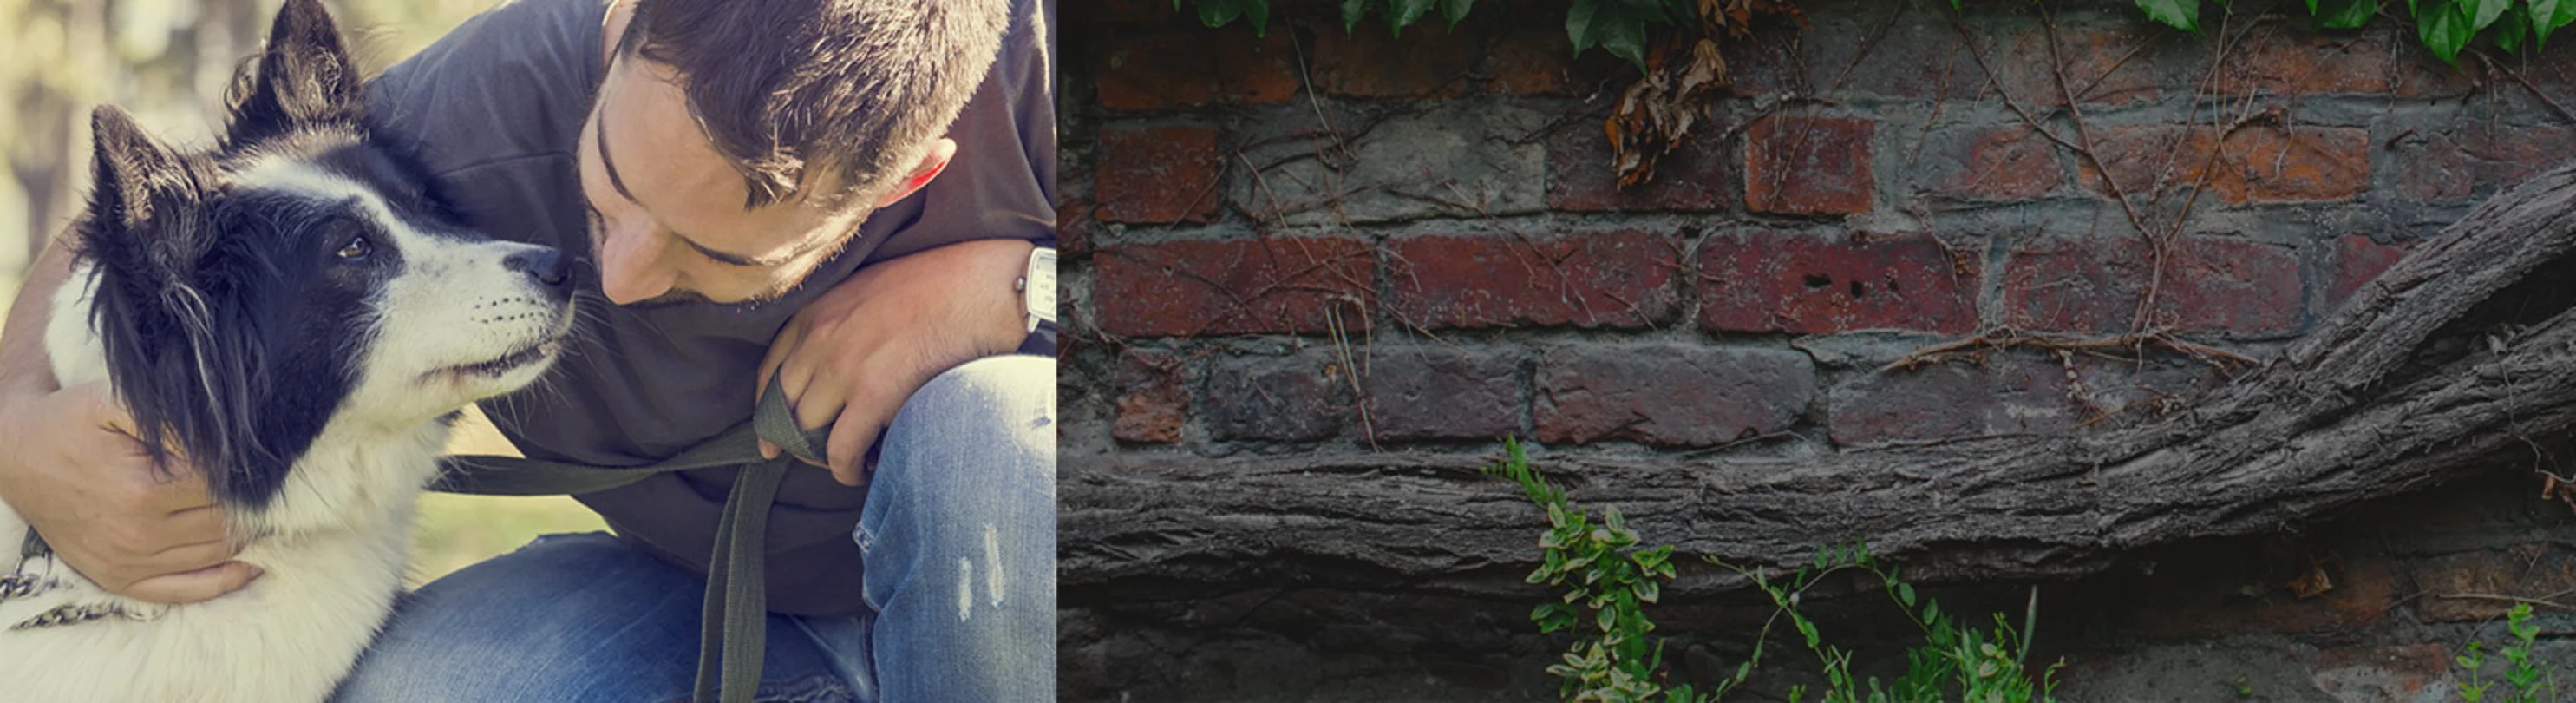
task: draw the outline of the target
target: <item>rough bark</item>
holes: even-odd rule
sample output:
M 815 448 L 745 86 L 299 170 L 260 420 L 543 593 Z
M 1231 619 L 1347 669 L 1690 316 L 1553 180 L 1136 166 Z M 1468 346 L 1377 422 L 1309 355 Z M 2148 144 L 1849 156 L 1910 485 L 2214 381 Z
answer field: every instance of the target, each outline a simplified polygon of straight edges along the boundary
M 2534 464 L 2576 420 L 2576 171 L 2563 166 L 2490 200 L 2383 274 L 2304 338 L 2184 411 L 2135 426 L 2074 436 L 1997 438 L 1908 448 L 1833 451 L 1787 458 L 1548 458 L 1538 465 L 1589 505 L 1618 504 L 1651 539 L 1741 563 L 1794 565 L 1823 542 L 1861 539 L 1935 577 L 2011 578 L 2071 575 L 2098 570 L 2124 550 L 2189 538 L 2273 531 L 2356 501 L 2410 492 L 2481 467 Z M 1296 586 L 1454 593 L 1527 593 L 1518 581 L 1533 564 L 1539 516 L 1513 489 L 1478 473 L 1493 457 L 1398 452 L 1368 455 L 1278 458 L 1102 457 L 1068 459 L 1061 487 L 1060 576 L 1066 603 Z

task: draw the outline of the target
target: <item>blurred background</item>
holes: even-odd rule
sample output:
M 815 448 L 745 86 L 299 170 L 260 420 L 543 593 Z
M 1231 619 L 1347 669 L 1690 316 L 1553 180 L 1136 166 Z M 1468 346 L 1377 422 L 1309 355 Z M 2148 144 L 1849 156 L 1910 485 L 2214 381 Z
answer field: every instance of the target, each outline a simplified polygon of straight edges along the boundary
M 0 299 L 14 299 L 24 269 L 45 240 L 63 228 L 82 207 L 90 165 L 87 115 L 96 104 L 115 103 L 132 112 L 147 129 L 173 145 L 208 144 L 221 118 L 219 103 L 237 65 L 256 49 L 281 0 L 0 0 L 0 87 L 12 100 L 0 114 L 0 148 L 8 167 L 0 170 Z M 415 541 L 411 579 L 414 585 L 523 544 L 535 534 L 603 529 L 597 517 L 568 498 L 484 498 L 433 494 L 425 499 Z M 464 19 L 496 4 L 497 0 L 327 0 L 370 75 L 428 45 Z M 507 454 L 508 446 L 478 414 L 465 423 L 453 450 Z

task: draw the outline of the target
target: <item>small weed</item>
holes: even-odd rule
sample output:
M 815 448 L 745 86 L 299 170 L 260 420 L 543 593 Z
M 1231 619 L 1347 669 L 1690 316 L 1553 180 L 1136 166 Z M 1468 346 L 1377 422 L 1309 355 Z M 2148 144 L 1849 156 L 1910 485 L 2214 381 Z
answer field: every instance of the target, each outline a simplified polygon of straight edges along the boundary
M 2507 626 L 2511 640 L 2500 650 L 2507 664 L 2502 681 L 2488 681 L 2484 675 L 2486 657 L 2481 643 L 2473 641 L 2466 645 L 2465 652 L 2454 661 L 2468 672 L 2469 682 L 2460 686 L 2459 695 L 2469 703 L 2483 703 L 2490 692 L 2499 694 L 2498 700 L 2507 703 L 2553 703 L 2558 700 L 2555 671 L 2544 667 L 2533 659 L 2533 647 L 2538 634 L 2538 625 L 2532 622 L 2532 609 L 2528 603 L 2517 603 L 2507 614 Z M 2500 691 L 2493 690 L 2499 682 L 2509 687 Z
M 1964 625 L 1901 578 L 1896 566 L 1882 564 L 1860 543 L 1820 548 L 1810 566 L 1777 575 L 1704 557 L 1709 563 L 1735 570 L 1748 578 L 1776 607 L 1755 638 L 1748 659 L 1704 693 L 1689 684 L 1667 685 L 1662 659 L 1663 643 L 1643 608 L 1660 600 L 1660 584 L 1675 577 L 1671 545 L 1645 547 L 1614 506 L 1596 523 L 1532 470 L 1517 440 L 1506 440 L 1507 460 L 1486 472 L 1514 483 L 1548 515 L 1549 531 L 1541 538 L 1542 564 L 1527 580 L 1565 589 L 1559 599 L 1536 606 L 1530 616 L 1544 634 L 1572 630 L 1582 634 L 1547 672 L 1562 679 L 1561 695 L 1569 703 L 1622 702 L 1710 703 L 1745 684 L 1760 665 L 1773 629 L 1785 620 L 1818 661 L 1826 681 L 1822 689 L 1790 688 L 1792 702 L 1887 703 L 1954 700 L 1981 703 L 2023 703 L 2053 700 L 2054 675 L 2063 662 L 2044 667 L 2035 681 L 2024 665 L 2029 645 L 2028 623 L 2036 618 L 2036 591 L 2022 629 L 1996 613 L 1991 630 Z M 1892 683 L 1852 674 L 1853 651 L 1830 642 L 1799 608 L 1806 591 L 1845 571 L 1874 576 L 1900 611 L 1923 632 L 1923 643 L 1906 651 L 1907 670 Z

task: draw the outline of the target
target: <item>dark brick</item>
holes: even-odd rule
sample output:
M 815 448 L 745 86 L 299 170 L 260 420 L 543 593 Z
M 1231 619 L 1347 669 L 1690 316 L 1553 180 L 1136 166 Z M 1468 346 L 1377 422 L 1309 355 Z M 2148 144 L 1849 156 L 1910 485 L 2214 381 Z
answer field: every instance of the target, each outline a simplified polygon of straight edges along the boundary
M 1175 443 L 1181 441 L 1189 407 L 1180 360 L 1168 352 L 1134 351 L 1120 357 L 1115 386 L 1121 391 L 1116 400 L 1116 416 L 1112 435 L 1120 441 L 1142 443 Z
M 1367 245 L 1349 238 L 1272 238 L 1177 242 L 1106 247 L 1095 256 L 1094 294 L 1102 330 L 1122 336 L 1177 336 L 1322 332 L 1330 330 L 1329 307 L 1345 329 L 1360 329 L 1373 285 L 1374 259 Z
M 1483 59 L 1484 65 L 1480 73 L 1493 76 L 1488 91 L 1518 95 L 1560 95 L 1568 93 L 1575 76 L 1574 61 L 1567 49 L 1567 39 L 1561 28 L 1542 26 L 1517 26 L 1496 33 Z
M 1631 230 L 1534 239 L 1508 235 L 1430 236 L 1393 240 L 1389 269 L 1393 309 L 1406 320 L 1434 328 L 1520 326 L 1641 327 L 1668 319 L 1678 305 L 1672 280 L 1679 268 L 1677 247 L 1667 238 Z
M 1201 127 L 1162 127 L 1144 128 L 1119 126 L 1102 128 L 1097 152 L 1098 170 L 1094 186 L 1100 220 L 1161 225 L 1181 221 L 1205 222 L 1213 219 L 1223 195 L 1215 189 L 1222 169 L 1214 130 Z
M 1088 254 L 1093 247 L 1092 226 L 1095 208 L 1088 202 L 1076 199 L 1066 199 L 1058 205 L 1057 231 L 1058 247 L 1063 254 L 1073 256 Z
M 1713 211 L 1727 207 L 1724 187 L 1732 177 L 1726 168 L 1733 163 L 1723 152 L 1725 145 L 1701 135 L 1658 160 L 1653 177 L 1642 185 L 1620 188 L 1607 136 L 1598 122 L 1583 120 L 1557 131 L 1548 142 L 1547 206 L 1559 211 Z
M 2175 242 L 2163 267 L 2149 324 L 2183 333 L 2235 338 L 2277 337 L 2295 332 L 2300 318 L 2302 291 L 2298 262 L 2283 248 L 2233 238 L 2186 236 Z M 2008 259 L 2002 278 L 2005 323 L 2025 330 L 2101 334 L 2132 332 L 2138 306 L 2157 270 L 2148 246 L 2133 236 L 2113 239 L 2051 239 L 2034 242 Z
M 2494 598 L 2461 598 L 2459 594 L 2481 594 L 2506 598 L 2555 599 L 2576 587 L 2576 555 L 2543 543 L 2528 543 L 2507 549 L 2459 553 L 2429 558 L 2413 564 L 2409 572 L 2416 591 L 2426 594 L 2416 605 L 2421 618 L 2437 622 L 2483 621 L 2502 617 L 2513 602 Z
M 1234 356 L 1212 360 L 1203 403 L 1205 424 L 1214 439 L 1300 442 L 1329 439 L 1337 436 L 1344 421 L 1349 383 L 1342 368 L 1327 355 L 1312 352 L 1290 357 Z
M 2402 244 L 2381 244 L 2364 235 L 2349 235 L 2337 239 L 2334 277 L 2323 310 L 2329 312 L 2338 308 L 2363 286 L 2403 258 L 2411 247 L 2411 242 Z
M 1839 446 L 1854 447 L 2008 434 L 2045 434 L 2065 432 L 2085 420 L 2071 399 L 2066 367 L 2054 360 L 2012 355 L 1988 357 L 1984 362 L 1943 363 L 1914 369 L 1871 373 L 1837 386 L 1829 392 L 1827 424 L 1831 438 Z
M 1119 40 L 1101 51 L 1101 68 L 1097 81 L 1099 106 L 1114 111 L 1145 111 L 1200 107 L 1220 103 L 1270 104 L 1288 101 L 1300 89 L 1296 53 L 1289 31 L 1277 31 L 1256 39 L 1248 27 L 1232 26 L 1217 31 L 1193 26 Z
M 1773 116 L 1755 120 L 1747 130 L 1745 178 L 1748 208 L 1760 212 L 1797 215 L 1865 213 L 1871 209 L 1875 182 L 1871 165 L 1874 122 L 1858 119 Z
M 2158 575 L 2145 590 L 2149 598 L 2138 614 L 2140 632 L 2155 637 L 2220 637 L 2264 633 L 2350 633 L 2363 631 L 2384 619 L 2398 601 L 2393 567 L 2383 558 L 2325 558 L 2310 563 L 2291 554 L 2226 563 L 2220 568 L 2181 569 L 2189 573 Z M 2326 590 L 2306 597 L 2299 596 L 2291 583 L 2311 567 L 2321 573 Z
M 1977 130 L 1955 145 L 1948 159 L 1938 159 L 1921 165 L 1931 192 L 1957 199 L 1984 202 L 2013 202 L 2035 199 L 2054 191 L 2065 182 L 2056 146 L 2046 137 L 2022 125 Z
M 1523 396 L 1519 358 L 1507 353 L 1439 347 L 1392 349 L 1381 347 L 1371 351 L 1363 386 L 1368 393 L 1369 421 L 1378 439 L 1392 441 L 1453 439 L 1490 440 L 1520 433 L 1527 404 Z
M 2057 44 L 2052 55 L 2049 32 L 2045 26 L 2030 26 L 2018 32 L 2001 47 L 1989 46 L 1989 61 L 2000 76 L 2001 88 L 2013 101 L 2033 107 L 2064 105 L 2066 92 L 2072 92 L 2083 105 L 2116 106 L 2152 101 L 2161 93 L 2160 76 L 2155 70 L 2153 45 L 2163 30 L 2142 22 L 2125 22 L 2106 27 L 2060 26 L 2056 29 Z M 2057 67 L 2062 60 L 2066 84 L 2061 90 Z
M 2232 131 L 2214 160 L 2210 158 L 2216 128 L 2208 126 L 2144 125 L 2097 130 L 2095 150 L 2124 194 L 2136 199 L 2164 188 L 2180 192 L 2200 183 L 2219 199 L 2230 204 L 2343 201 L 2357 198 L 2370 184 L 2369 136 L 2365 130 L 2347 128 L 2299 127 L 2287 131 L 2269 126 L 2252 126 Z M 2112 191 L 2089 162 L 2080 164 L 2079 173 L 2086 186 L 2107 195 Z
M 1808 357 L 1792 351 L 1751 348 L 1719 348 L 1680 344 L 1566 346 L 1548 352 L 1536 365 L 1534 422 L 1541 441 L 1578 443 L 1622 439 L 1663 446 L 1711 446 L 1788 429 L 1816 394 L 1816 374 Z
M 1825 334 L 1867 329 L 1899 329 L 1962 335 L 1977 328 L 1976 300 L 1982 264 L 1974 250 L 1954 253 L 1931 235 L 1853 236 L 1836 242 L 1792 232 L 1756 231 L 1711 236 L 1699 246 L 1700 326 L 1713 331 Z
M 2311 667 L 2313 679 L 2318 690 L 2338 700 L 2411 701 L 2447 700 L 2455 684 L 2451 677 L 2453 652 L 2444 644 L 2426 643 L 2326 649 L 2319 652 Z

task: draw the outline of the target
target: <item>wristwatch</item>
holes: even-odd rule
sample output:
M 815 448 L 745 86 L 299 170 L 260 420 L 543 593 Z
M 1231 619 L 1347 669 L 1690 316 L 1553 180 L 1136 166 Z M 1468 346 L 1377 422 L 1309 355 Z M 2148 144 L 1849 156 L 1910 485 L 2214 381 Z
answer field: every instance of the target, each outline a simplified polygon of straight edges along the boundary
M 1028 338 L 1019 349 L 1020 353 L 1053 356 L 1059 327 L 1057 309 L 1057 288 L 1056 283 L 1057 249 L 1040 246 L 1032 250 L 1024 275 L 1015 281 L 1015 290 L 1021 295 Z

